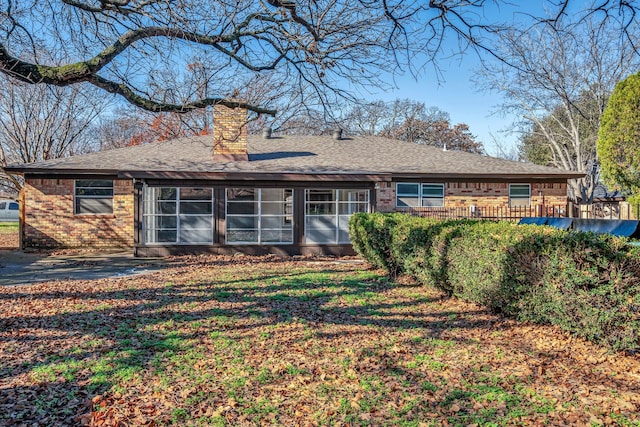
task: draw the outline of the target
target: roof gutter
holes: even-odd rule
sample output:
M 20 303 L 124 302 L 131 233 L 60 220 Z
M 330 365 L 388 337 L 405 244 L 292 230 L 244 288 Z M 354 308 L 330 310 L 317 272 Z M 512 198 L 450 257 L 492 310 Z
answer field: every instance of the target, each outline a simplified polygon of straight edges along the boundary
M 266 173 L 244 172 L 180 172 L 170 171 L 164 172 L 160 171 L 156 172 L 140 171 L 123 171 L 118 174 L 118 178 L 157 179 L 166 179 L 179 180 L 181 179 L 227 181 L 225 180 L 246 181 L 266 180 L 277 181 L 283 181 L 287 182 L 294 181 L 312 182 L 319 181 L 336 181 L 336 179 L 352 181 L 389 181 L 393 175 L 389 174 L 359 173 L 311 173 L 307 174 L 297 173 Z
M 93 175 L 116 176 L 120 178 L 161 179 L 191 179 L 255 181 L 265 179 L 287 181 L 330 181 L 337 179 L 356 181 L 388 181 L 392 179 L 401 180 L 405 179 L 454 180 L 512 181 L 517 180 L 562 180 L 583 178 L 586 174 L 581 172 L 541 173 L 498 174 L 494 173 L 473 174 L 457 173 L 427 173 L 353 172 L 317 173 L 275 172 L 189 172 L 167 171 L 124 171 L 112 169 L 61 169 L 22 167 L 17 165 L 3 167 L 4 171 L 11 173 L 37 175 Z

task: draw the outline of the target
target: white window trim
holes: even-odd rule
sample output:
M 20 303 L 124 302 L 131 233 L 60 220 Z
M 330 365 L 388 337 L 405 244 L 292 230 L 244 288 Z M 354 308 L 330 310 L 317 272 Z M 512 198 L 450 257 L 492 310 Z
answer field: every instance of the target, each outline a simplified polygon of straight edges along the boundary
M 115 181 L 112 179 L 94 179 L 100 181 L 111 181 L 112 185 L 111 187 L 112 193 L 110 197 L 112 202 L 111 208 L 111 212 L 101 213 L 83 213 L 77 212 L 77 202 L 78 194 L 77 196 L 78 181 L 91 181 L 91 179 L 74 179 L 73 202 L 73 208 L 74 216 L 102 216 L 106 215 L 111 216 L 114 214 L 114 207 L 113 205 L 115 197 Z M 106 199 L 108 196 L 80 196 L 81 199 Z M 82 188 L 92 188 L 90 187 L 79 187 Z M 99 187 L 102 188 L 107 188 L 105 187 Z
M 527 186 L 529 190 L 529 194 L 527 198 L 526 198 L 528 202 L 527 203 L 526 207 L 531 207 L 532 197 L 532 187 L 530 183 L 509 183 L 508 186 L 509 191 L 509 195 L 508 199 L 509 207 L 517 208 L 520 207 L 524 207 L 526 206 L 512 206 L 512 201 L 513 199 L 518 200 L 524 200 L 525 198 L 526 197 L 519 196 L 513 197 L 511 193 L 512 193 L 512 186 L 516 185 L 523 186 Z
M 142 233 L 144 245 L 149 246 L 163 246 L 174 245 L 185 246 L 212 245 L 215 233 L 215 197 L 213 189 L 211 189 L 212 196 L 210 201 L 212 206 L 211 219 L 212 238 L 210 241 L 202 242 L 180 242 L 181 224 L 181 216 L 205 216 L 198 214 L 183 214 L 180 212 L 181 196 L 181 188 L 211 188 L 209 187 L 182 187 L 152 186 L 146 187 L 143 191 L 143 200 L 142 204 L 144 207 L 149 200 L 145 198 L 147 188 L 176 188 L 176 200 L 163 200 L 166 202 L 174 202 L 176 205 L 176 214 L 151 214 L 147 212 L 143 212 Z M 146 241 L 146 233 L 147 229 L 145 225 L 147 217 L 176 217 L 176 240 L 171 242 L 150 242 Z M 185 202 L 193 201 L 186 198 Z M 157 202 L 154 198 L 154 203 Z
M 305 239 L 304 244 L 311 245 L 337 245 L 350 243 L 351 242 L 340 241 L 340 233 L 341 217 L 345 217 L 349 218 L 355 213 L 352 208 L 352 204 L 366 203 L 367 207 L 367 212 L 371 212 L 371 194 L 370 190 L 366 189 L 351 188 L 347 189 L 327 189 L 334 192 L 334 201 L 320 202 L 315 202 L 316 203 L 333 203 L 335 206 L 335 213 L 333 214 L 336 226 L 333 241 L 321 243 L 307 241 L 307 218 L 314 217 L 330 216 L 326 214 L 307 214 L 307 206 L 313 202 L 309 201 L 309 192 L 312 190 L 324 190 L 326 189 L 313 188 L 306 188 L 305 191 L 304 211 L 305 235 Z M 366 200 L 361 202 L 352 200 L 351 196 L 353 191 L 358 192 L 366 192 Z M 349 192 L 349 198 L 345 201 L 340 201 L 340 192 L 345 191 Z M 340 214 L 340 210 L 341 204 L 343 205 L 347 204 L 349 214 Z
M 280 216 L 286 219 L 287 217 L 291 218 L 290 224 L 291 230 L 291 240 L 286 242 L 262 242 L 262 203 L 262 187 L 258 188 L 252 187 L 250 188 L 258 192 L 258 200 L 254 201 L 258 203 L 258 213 L 251 215 L 245 215 L 231 214 L 231 216 L 248 216 L 257 218 L 258 222 L 256 230 L 258 239 L 250 242 L 246 241 L 236 241 L 228 240 L 228 230 L 229 232 L 228 220 L 229 216 L 228 211 L 229 202 L 228 197 L 228 192 L 229 188 L 240 188 L 238 187 L 229 187 L 225 189 L 225 244 L 230 245 L 292 245 L 294 240 L 294 228 L 292 215 L 286 213 L 286 207 L 289 202 L 286 196 L 281 203 L 285 206 L 284 214 L 280 215 L 275 215 L 267 214 L 263 217 L 278 217 Z M 277 188 L 285 191 L 289 190 L 291 194 L 291 199 L 292 212 L 295 201 L 294 192 L 292 188 Z
M 395 201 L 395 208 L 439 208 L 445 206 L 446 191 L 445 190 L 445 183 L 418 182 L 410 182 L 396 182 Z M 418 206 L 399 206 L 398 201 L 399 196 L 398 187 L 401 184 L 414 184 L 418 185 Z M 438 206 L 424 206 L 424 199 L 437 199 L 435 198 L 423 197 L 423 185 L 440 185 L 442 188 L 442 204 Z

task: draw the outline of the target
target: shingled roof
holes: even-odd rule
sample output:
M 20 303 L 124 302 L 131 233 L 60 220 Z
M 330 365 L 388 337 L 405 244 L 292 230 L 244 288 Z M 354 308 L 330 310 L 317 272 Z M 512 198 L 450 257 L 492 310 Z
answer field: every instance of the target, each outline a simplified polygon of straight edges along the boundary
M 99 174 L 146 178 L 267 179 L 294 179 L 313 180 L 320 176 L 349 175 L 353 179 L 368 179 L 372 176 L 414 177 L 487 179 L 491 178 L 514 179 L 556 179 L 579 178 L 585 174 L 548 167 L 456 151 L 446 151 L 430 146 L 376 137 L 353 137 L 336 140 L 328 136 L 285 136 L 266 139 L 256 135 L 250 135 L 248 141 L 249 161 L 227 162 L 213 162 L 211 136 L 205 135 L 178 139 L 34 163 L 9 166 L 5 168 L 8 172 L 32 174 Z

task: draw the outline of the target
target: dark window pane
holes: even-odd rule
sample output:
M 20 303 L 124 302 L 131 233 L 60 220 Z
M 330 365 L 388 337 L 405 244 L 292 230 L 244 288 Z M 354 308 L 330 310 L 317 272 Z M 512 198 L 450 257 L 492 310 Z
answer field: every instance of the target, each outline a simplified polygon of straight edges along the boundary
M 528 185 L 512 185 L 514 184 L 510 185 L 510 196 L 513 197 L 529 197 L 530 195 L 530 186 Z
M 10 204 L 9 202 L 9 206 L 8 209 L 11 210 L 19 210 L 19 206 L 18 203 L 15 203 L 11 202 Z
M 111 180 L 76 180 L 76 188 L 83 187 L 100 187 L 113 188 L 113 181 Z
M 177 236 L 177 231 L 175 230 L 158 230 L 156 234 L 157 238 L 156 242 L 174 243 L 178 240 L 176 238 Z
M 440 184 L 423 184 L 422 191 L 423 197 L 443 197 L 444 195 L 444 186 Z
M 419 194 L 419 184 L 415 183 L 398 183 L 397 186 L 397 194 L 400 195 L 416 196 L 416 198 Z
M 249 201 L 247 202 L 227 202 L 227 214 L 241 214 L 252 215 L 258 213 L 258 202 Z
M 112 196 L 113 194 L 113 189 L 103 188 L 76 188 L 76 196 L 84 196 L 88 197 L 99 196 L 97 197 Z
M 152 228 L 167 229 L 173 229 L 177 228 L 177 218 L 174 216 L 157 216 L 155 217 L 151 217 L 152 220 L 155 220 L 155 223 Z
M 180 214 L 212 214 L 212 206 L 213 206 L 211 202 L 197 202 L 193 201 L 189 202 L 181 201 L 180 204 Z
M 228 216 L 227 219 L 227 229 L 254 229 L 258 227 L 258 218 L 250 216 Z
M 180 188 L 180 200 L 212 200 L 212 188 Z
M 307 201 L 335 201 L 335 190 L 307 190 Z

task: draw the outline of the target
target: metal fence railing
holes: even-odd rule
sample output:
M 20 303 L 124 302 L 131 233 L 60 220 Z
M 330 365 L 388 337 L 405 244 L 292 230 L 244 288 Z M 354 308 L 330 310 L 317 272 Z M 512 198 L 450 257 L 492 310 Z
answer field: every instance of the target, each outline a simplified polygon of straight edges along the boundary
M 564 217 L 594 219 L 637 219 L 640 206 L 633 206 L 625 202 L 610 203 L 576 204 L 571 203 L 564 205 L 543 205 L 512 207 L 504 206 L 495 206 L 481 207 L 477 206 L 449 208 L 443 207 L 421 207 L 405 208 L 400 211 L 422 217 L 440 219 L 470 219 L 504 220 L 516 222 L 525 217 Z
M 524 206 L 514 207 L 498 206 L 480 207 L 476 206 L 449 208 L 438 208 L 430 207 L 408 208 L 404 209 L 403 212 L 422 217 L 441 219 L 467 219 L 471 218 L 476 219 L 518 221 L 524 217 L 567 217 L 567 206 L 549 206 L 538 205 L 536 206 Z

